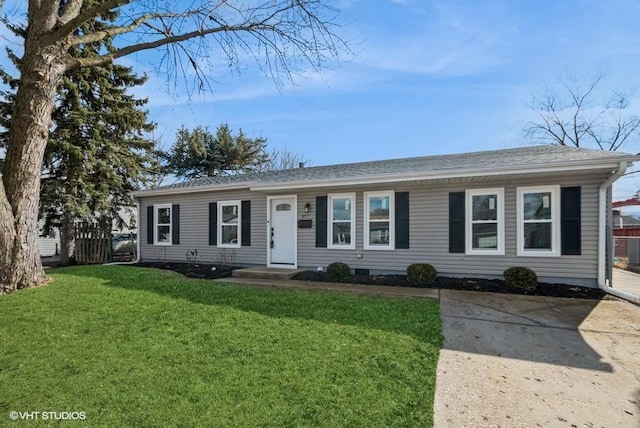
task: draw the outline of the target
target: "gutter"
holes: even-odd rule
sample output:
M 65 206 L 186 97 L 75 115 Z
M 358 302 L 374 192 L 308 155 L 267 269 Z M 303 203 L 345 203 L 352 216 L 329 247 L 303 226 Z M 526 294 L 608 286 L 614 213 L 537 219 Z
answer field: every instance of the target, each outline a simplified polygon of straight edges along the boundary
M 607 245 L 607 218 L 608 216 L 607 191 L 617 179 L 624 175 L 629 165 L 627 161 L 621 161 L 618 168 L 599 188 L 599 218 L 598 257 L 598 284 L 599 288 L 611 295 L 636 303 L 640 303 L 640 297 L 612 287 L 611 279 L 608 284 L 605 278 L 608 267 L 606 263 L 606 255 L 608 250 Z
M 140 203 L 138 198 L 132 193 L 128 195 L 130 195 L 134 201 L 136 208 L 137 219 L 136 226 L 137 224 L 136 252 L 136 256 L 134 260 L 129 262 L 116 262 L 104 263 L 103 266 L 114 265 L 130 265 L 139 263 L 140 259 L 140 244 L 141 240 L 140 233 Z

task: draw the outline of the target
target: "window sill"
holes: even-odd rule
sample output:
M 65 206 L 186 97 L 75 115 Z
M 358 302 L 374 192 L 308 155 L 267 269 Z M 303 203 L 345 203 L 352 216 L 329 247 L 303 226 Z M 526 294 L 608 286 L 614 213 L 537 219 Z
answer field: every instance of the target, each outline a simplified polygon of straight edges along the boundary
M 328 244 L 327 249 L 336 250 L 355 250 L 355 246 L 329 246 Z
M 467 250 L 464 255 L 473 256 L 505 256 L 505 251 L 501 250 L 488 251 L 478 250 Z
M 544 251 L 518 251 L 517 256 L 520 257 L 559 257 L 562 255 L 558 252 Z
M 218 247 L 221 248 L 226 248 L 237 249 L 241 248 L 241 245 L 239 244 L 219 244 Z
M 391 246 L 378 246 L 380 247 L 372 246 L 365 246 L 363 249 L 366 251 L 395 251 L 395 247 Z

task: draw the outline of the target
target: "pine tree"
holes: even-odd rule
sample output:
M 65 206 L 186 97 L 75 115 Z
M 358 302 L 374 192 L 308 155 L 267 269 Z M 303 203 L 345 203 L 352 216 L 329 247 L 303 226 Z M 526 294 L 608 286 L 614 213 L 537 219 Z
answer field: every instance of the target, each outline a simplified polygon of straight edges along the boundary
M 141 108 L 148 102 L 127 94 L 128 88 L 143 84 L 146 79 L 134 75 L 129 68 L 113 65 L 105 67 L 76 70 L 65 77 L 63 84 L 59 91 L 60 103 L 53 116 L 55 125 L 45 155 L 41 195 L 41 212 L 45 222 L 45 233 L 53 227 L 59 227 L 61 232 L 61 260 L 63 264 L 74 250 L 73 223 L 80 219 L 91 219 L 98 215 L 122 221 L 118 213 L 120 208 L 132 204 L 128 193 L 138 189 L 145 183 L 153 166 L 151 155 L 154 149 L 154 142 L 144 138 L 144 133 L 154 130 L 154 125 L 147 121 L 147 112 Z
M 198 126 L 192 130 L 187 129 L 183 126 L 177 132 L 176 140 L 169 151 L 163 155 L 167 172 L 181 178 L 193 179 L 202 177 L 246 173 L 261 170 L 270 159 L 266 151 L 267 140 L 263 138 L 249 138 L 241 130 L 234 136 L 228 124 L 221 124 L 213 135 L 206 127 Z

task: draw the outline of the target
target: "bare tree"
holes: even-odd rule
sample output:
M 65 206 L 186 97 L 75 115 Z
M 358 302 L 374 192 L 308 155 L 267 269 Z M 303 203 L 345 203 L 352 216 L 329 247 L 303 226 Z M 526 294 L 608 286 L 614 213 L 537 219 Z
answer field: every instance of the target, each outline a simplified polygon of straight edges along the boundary
M 635 143 L 640 126 L 640 117 L 629 112 L 628 107 L 634 91 L 614 91 L 607 97 L 601 97 L 602 87 L 606 75 L 599 73 L 586 82 L 571 75 L 561 78 L 556 85 L 546 87 L 534 96 L 530 106 L 538 115 L 538 120 L 530 122 L 525 131 L 527 136 L 539 142 L 614 151 L 622 148 L 629 142 Z
M 42 267 L 36 244 L 41 168 L 55 102 L 56 90 L 66 72 L 74 68 L 100 66 L 135 52 L 164 48 L 169 61 L 180 72 L 180 64 L 188 64 L 202 83 L 206 81 L 201 62 L 215 52 L 221 52 L 230 65 L 237 64 L 243 53 L 253 55 L 272 76 L 290 78 L 299 64 L 319 69 L 326 60 L 335 58 L 345 51 L 346 45 L 336 34 L 336 11 L 320 0 L 264 0 L 247 2 L 242 0 L 195 0 L 191 1 L 167 0 L 161 3 L 144 0 L 28 0 L 26 22 L 10 26 L 21 26 L 25 36 L 20 63 L 20 79 L 8 135 L 8 144 L 0 189 L 0 292 L 5 293 L 18 289 L 46 283 L 48 279 Z M 71 47 L 108 40 L 113 48 L 94 56 L 75 58 L 68 53 Z M 114 25 L 102 20 L 102 31 L 81 31 L 82 26 L 114 13 L 118 15 Z
M 281 149 L 274 149 L 269 153 L 269 157 L 267 162 L 263 164 L 261 170 L 263 171 L 282 170 L 298 168 L 311 165 L 311 161 L 305 158 L 303 153 L 290 150 L 287 146 Z

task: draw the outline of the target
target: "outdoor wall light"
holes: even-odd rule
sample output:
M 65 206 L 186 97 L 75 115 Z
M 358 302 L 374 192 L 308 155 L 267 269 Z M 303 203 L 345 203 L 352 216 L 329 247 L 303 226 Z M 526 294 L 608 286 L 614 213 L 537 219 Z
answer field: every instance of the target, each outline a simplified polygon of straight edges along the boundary
M 305 215 L 309 214 L 311 206 L 309 202 L 307 202 L 304 207 L 304 211 Z

